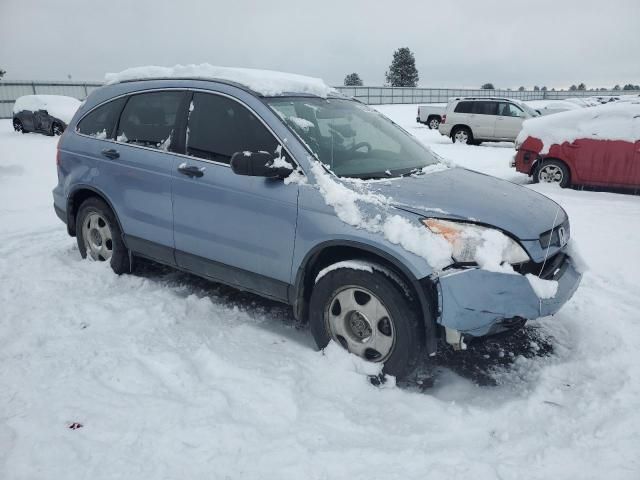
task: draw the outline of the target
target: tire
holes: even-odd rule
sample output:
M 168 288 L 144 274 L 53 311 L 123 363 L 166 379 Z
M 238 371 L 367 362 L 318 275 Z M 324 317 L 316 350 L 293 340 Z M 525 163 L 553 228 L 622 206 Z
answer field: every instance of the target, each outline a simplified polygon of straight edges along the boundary
M 14 131 L 22 133 L 25 133 L 24 128 L 22 122 L 18 119 L 13 119 L 13 125 Z
M 325 348 L 332 339 L 344 348 L 366 360 L 376 362 L 384 362 L 383 372 L 401 379 L 407 377 L 415 368 L 423 352 L 423 334 L 416 305 L 407 295 L 404 288 L 386 274 L 379 271 L 374 268 L 372 272 L 347 268 L 341 268 L 329 272 L 316 283 L 311 295 L 309 321 L 312 334 L 319 349 Z
M 130 273 L 130 264 L 129 253 L 122 239 L 122 233 L 112 210 L 103 200 L 97 197 L 90 197 L 81 204 L 76 217 L 76 237 L 79 250 L 83 259 L 88 257 L 96 261 L 109 261 L 112 269 L 117 274 Z
M 454 143 L 460 143 L 469 145 L 474 143 L 473 139 L 473 135 L 471 131 L 468 127 L 455 127 L 451 133 L 451 138 Z
M 533 181 L 536 183 L 554 183 L 558 184 L 563 188 L 570 186 L 570 172 L 565 163 L 559 160 L 552 159 L 542 161 L 539 166 L 536 167 L 533 177 Z
M 436 116 L 432 116 L 427 119 L 427 125 L 429 129 L 436 130 L 438 129 L 440 122 L 440 118 Z
M 51 134 L 54 136 L 60 136 L 64 132 L 64 128 L 59 123 L 55 122 L 52 125 L 51 130 Z

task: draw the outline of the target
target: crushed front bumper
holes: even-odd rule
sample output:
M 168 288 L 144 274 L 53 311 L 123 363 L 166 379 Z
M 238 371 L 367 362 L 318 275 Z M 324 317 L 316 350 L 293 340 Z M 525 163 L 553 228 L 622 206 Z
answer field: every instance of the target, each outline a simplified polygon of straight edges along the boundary
M 578 287 L 581 277 L 572 260 L 568 255 L 563 255 L 562 262 L 546 273 L 541 278 L 558 281 L 558 290 L 553 298 L 539 299 L 525 275 L 500 273 L 474 268 L 459 269 L 445 272 L 438 277 L 437 284 L 439 314 L 438 321 L 443 326 L 470 336 L 482 336 L 501 332 L 511 328 L 523 319 L 529 320 L 555 314 L 572 296 Z

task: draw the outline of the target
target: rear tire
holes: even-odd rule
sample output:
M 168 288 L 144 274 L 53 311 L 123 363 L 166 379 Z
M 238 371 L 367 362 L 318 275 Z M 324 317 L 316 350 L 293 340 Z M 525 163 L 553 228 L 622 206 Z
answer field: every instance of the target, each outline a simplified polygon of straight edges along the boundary
M 14 131 L 22 133 L 25 133 L 24 128 L 22 122 L 18 119 L 13 119 L 13 125 Z
M 130 266 L 129 253 L 122 239 L 122 233 L 112 210 L 104 201 L 97 197 L 90 197 L 81 204 L 76 217 L 76 237 L 79 250 L 83 259 L 88 257 L 96 261 L 109 261 L 112 269 L 117 274 L 130 273 Z
M 415 304 L 404 291 L 407 289 L 374 267 L 372 272 L 347 268 L 341 268 L 329 272 L 316 283 L 312 292 L 309 309 L 310 313 L 310 328 L 319 349 L 325 348 L 332 339 L 344 348 L 368 361 L 384 363 L 383 372 L 401 379 L 412 373 L 422 355 L 424 337 Z
M 64 132 L 64 128 L 59 123 L 55 122 L 52 125 L 51 130 L 51 134 L 54 136 L 60 136 Z
M 474 143 L 473 135 L 471 131 L 468 127 L 455 127 L 451 133 L 451 136 L 453 143 L 458 143 L 470 145 Z
M 568 168 L 565 163 L 559 160 L 551 159 L 542 161 L 536 168 L 533 177 L 534 183 L 554 183 L 558 184 L 563 188 L 570 186 L 570 173 Z
M 440 122 L 440 118 L 436 116 L 432 116 L 427 119 L 427 125 L 429 129 L 436 130 L 439 128 Z

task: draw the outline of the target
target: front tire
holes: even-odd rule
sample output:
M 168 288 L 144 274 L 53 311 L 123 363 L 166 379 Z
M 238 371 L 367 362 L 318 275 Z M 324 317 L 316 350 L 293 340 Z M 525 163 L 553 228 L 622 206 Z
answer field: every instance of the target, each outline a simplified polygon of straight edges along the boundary
M 560 187 L 564 188 L 570 186 L 570 173 L 566 165 L 561 161 L 552 159 L 550 160 L 545 160 L 537 167 L 533 177 L 535 183 L 554 183 L 559 184 Z
M 110 262 L 111 267 L 116 274 L 126 273 L 130 271 L 129 253 L 122 239 L 122 233 L 112 210 L 104 201 L 96 197 L 90 197 L 81 204 L 76 219 L 76 235 L 78 247 L 82 258 L 89 258 L 96 261 Z
M 316 283 L 311 296 L 310 307 L 310 328 L 319 349 L 325 348 L 331 339 L 352 353 L 368 361 L 384 364 L 383 372 L 403 379 L 414 370 L 423 352 L 423 336 L 415 304 L 405 293 L 406 289 L 388 276 L 373 267 L 372 272 L 347 268 L 340 268 L 329 272 Z
M 52 125 L 51 132 L 53 136 L 60 136 L 64 132 L 64 128 L 59 123 L 55 122 Z
M 25 133 L 24 128 L 22 122 L 18 119 L 14 119 L 13 121 L 13 125 L 14 131 L 22 133 Z
M 457 127 L 451 132 L 451 136 L 453 143 L 457 143 L 470 145 L 474 143 L 473 135 L 470 129 L 466 127 Z

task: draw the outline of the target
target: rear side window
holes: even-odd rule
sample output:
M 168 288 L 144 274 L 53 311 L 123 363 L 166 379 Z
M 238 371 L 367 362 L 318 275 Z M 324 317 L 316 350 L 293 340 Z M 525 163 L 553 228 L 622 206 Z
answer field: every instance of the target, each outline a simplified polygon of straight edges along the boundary
M 120 142 L 165 150 L 169 150 L 175 131 L 178 112 L 182 101 L 185 97 L 185 93 L 180 91 L 160 91 L 132 95 L 128 100 L 122 112 L 118 126 L 116 140 Z
M 486 115 L 497 115 L 497 102 L 491 101 L 478 101 L 474 102 L 474 106 L 473 113 L 477 114 Z
M 472 113 L 473 103 L 474 102 L 466 101 L 460 101 L 455 108 L 454 112 L 459 113 Z
M 79 123 L 77 129 L 79 133 L 105 139 L 106 138 L 112 138 L 119 115 L 127 98 L 120 98 L 102 105 L 92 111 L 83 118 Z
M 246 151 L 255 152 L 263 151 L 274 153 L 279 143 L 275 138 L 255 116 L 246 108 L 237 102 L 222 96 L 196 92 L 190 109 L 187 132 L 187 154 L 196 157 L 228 164 L 234 153 Z

